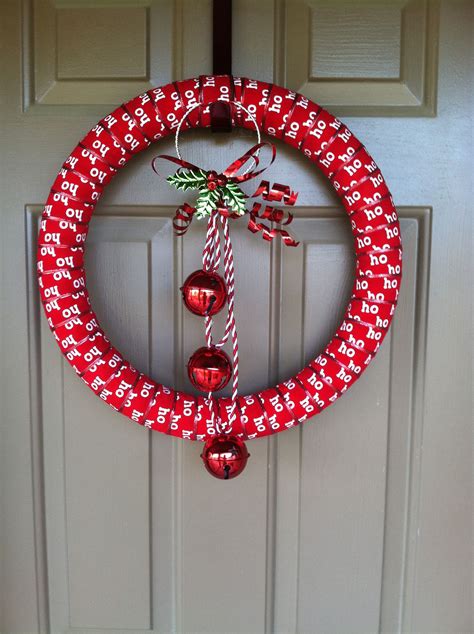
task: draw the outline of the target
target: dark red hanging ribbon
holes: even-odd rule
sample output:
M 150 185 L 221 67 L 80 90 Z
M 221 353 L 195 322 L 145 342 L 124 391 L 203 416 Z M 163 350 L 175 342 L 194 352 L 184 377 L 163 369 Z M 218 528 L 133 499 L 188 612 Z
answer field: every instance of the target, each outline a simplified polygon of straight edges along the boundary
M 271 143 L 263 142 L 253 146 L 250 150 L 234 161 L 220 174 L 215 175 L 217 179 L 224 177 L 229 181 L 240 183 L 247 181 L 256 177 L 266 170 L 274 162 L 276 155 L 276 147 Z M 291 236 L 287 230 L 281 228 L 271 228 L 260 220 L 287 226 L 293 221 L 293 215 L 283 209 L 267 205 L 262 210 L 263 204 L 256 201 L 248 212 L 249 217 L 248 228 L 252 233 L 261 232 L 264 240 L 271 241 L 279 234 L 285 245 L 296 247 L 300 243 Z M 290 189 L 288 185 L 274 183 L 271 187 L 269 181 L 262 181 L 254 193 L 245 197 L 254 198 L 260 197 L 267 202 L 277 202 L 291 206 L 295 204 L 298 194 Z M 185 234 L 191 224 L 196 208 L 184 202 L 176 211 L 173 221 L 173 227 L 176 235 L 181 236 Z M 156 162 L 160 159 L 166 160 L 176 164 L 181 168 L 190 169 L 202 169 L 197 166 L 185 160 L 169 155 L 159 155 L 152 160 L 152 169 L 161 176 L 156 166 Z M 257 169 L 260 163 L 258 152 L 264 147 L 269 147 L 271 151 L 271 159 L 265 167 Z M 238 214 L 230 211 L 224 204 L 217 205 L 218 212 L 232 219 L 242 217 Z M 238 172 L 252 160 L 254 166 L 246 174 Z
M 213 75 L 232 75 L 232 0 L 213 0 L 213 28 L 212 37 L 213 59 Z M 212 132 L 231 132 L 233 128 L 230 103 L 223 101 L 217 101 L 209 104 L 211 127 Z

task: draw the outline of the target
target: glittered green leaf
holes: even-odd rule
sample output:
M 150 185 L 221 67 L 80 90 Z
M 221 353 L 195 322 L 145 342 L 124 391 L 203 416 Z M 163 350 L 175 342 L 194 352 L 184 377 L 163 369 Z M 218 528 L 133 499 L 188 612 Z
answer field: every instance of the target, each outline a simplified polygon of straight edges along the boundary
M 245 214 L 246 210 L 246 201 L 247 197 L 237 184 L 233 182 L 229 182 L 221 188 L 221 195 L 224 201 L 231 210 L 239 215 Z
M 199 189 L 207 180 L 207 173 L 203 170 L 198 168 L 196 169 L 192 169 L 186 170 L 180 169 L 174 174 L 167 177 L 167 182 L 179 189 L 185 191 L 189 189 Z
M 196 218 L 200 219 L 206 216 L 209 216 L 216 207 L 217 203 L 220 198 L 219 187 L 214 190 L 210 190 L 206 187 L 202 187 L 198 198 L 196 202 Z

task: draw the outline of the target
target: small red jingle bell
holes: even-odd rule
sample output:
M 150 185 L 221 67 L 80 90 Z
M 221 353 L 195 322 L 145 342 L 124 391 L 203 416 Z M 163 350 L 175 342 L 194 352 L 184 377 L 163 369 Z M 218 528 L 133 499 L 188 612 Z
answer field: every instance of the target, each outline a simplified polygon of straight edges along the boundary
M 222 350 L 215 348 L 201 347 L 191 356 L 188 362 L 187 369 L 189 378 L 194 387 L 204 392 L 213 392 L 224 388 L 228 383 L 231 377 L 232 371 L 231 363 L 228 356 Z
M 225 282 L 217 273 L 198 270 L 189 275 L 181 288 L 184 302 L 187 308 L 193 313 L 200 316 L 212 316 L 219 312 L 225 304 L 227 298 L 227 294 Z
M 219 435 L 208 440 L 205 444 L 201 457 L 208 472 L 216 478 L 226 480 L 231 479 L 239 475 L 244 469 L 250 455 L 244 442 L 237 437 L 233 436 Z

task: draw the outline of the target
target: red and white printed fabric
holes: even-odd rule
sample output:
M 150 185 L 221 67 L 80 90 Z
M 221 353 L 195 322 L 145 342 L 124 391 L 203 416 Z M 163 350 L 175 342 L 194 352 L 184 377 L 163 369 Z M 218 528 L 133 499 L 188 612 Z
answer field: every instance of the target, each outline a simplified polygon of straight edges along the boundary
M 262 131 L 297 148 L 322 170 L 332 184 L 350 218 L 356 257 L 356 274 L 352 295 L 343 320 L 334 337 L 320 354 L 294 377 L 261 392 L 238 398 L 233 434 L 247 438 L 261 437 L 292 427 L 319 413 L 345 392 L 359 377 L 375 355 L 388 330 L 396 307 L 402 273 L 402 250 L 397 212 L 382 174 L 364 147 L 338 119 L 303 96 L 281 87 L 251 79 L 226 76 L 202 76 L 150 90 L 121 106 L 99 122 L 80 142 L 63 165 L 51 189 L 42 214 L 37 263 L 40 294 L 49 325 L 63 354 L 79 376 L 102 400 L 132 420 L 149 428 L 186 439 L 204 441 L 216 434 L 210 402 L 205 397 L 189 395 L 161 385 L 134 368 L 114 347 L 101 328 L 90 304 L 84 268 L 84 252 L 90 218 L 105 186 L 134 155 L 154 142 L 173 133 L 188 109 L 199 103 L 184 121 L 183 130 L 210 126 L 210 104 L 217 100 L 230 101 L 234 126 L 253 128 L 255 124 L 239 104 L 252 114 Z M 232 404 L 229 398 L 219 398 L 214 406 L 223 424 L 228 420 Z

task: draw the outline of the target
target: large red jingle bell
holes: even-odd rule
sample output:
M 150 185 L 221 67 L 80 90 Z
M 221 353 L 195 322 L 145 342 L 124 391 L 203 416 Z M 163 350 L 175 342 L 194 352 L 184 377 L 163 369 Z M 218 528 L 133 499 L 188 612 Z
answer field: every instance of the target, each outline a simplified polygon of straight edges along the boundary
M 231 377 L 232 371 L 232 365 L 226 353 L 219 349 L 212 347 L 201 347 L 191 356 L 188 362 L 187 369 L 189 378 L 194 387 L 204 392 L 212 392 L 217 391 L 225 387 L 228 383 Z
M 244 442 L 235 436 L 220 435 L 213 437 L 206 442 L 201 456 L 207 471 L 216 478 L 226 480 L 231 479 L 239 475 L 244 469 L 250 455 Z
M 227 297 L 227 292 L 224 280 L 216 272 L 209 272 L 202 270 L 197 270 L 190 274 L 185 281 L 181 289 L 184 302 L 187 308 L 193 313 L 200 316 L 212 316 L 219 312 L 225 304 Z

